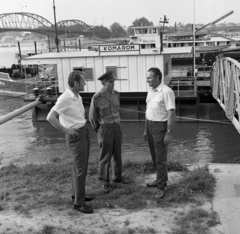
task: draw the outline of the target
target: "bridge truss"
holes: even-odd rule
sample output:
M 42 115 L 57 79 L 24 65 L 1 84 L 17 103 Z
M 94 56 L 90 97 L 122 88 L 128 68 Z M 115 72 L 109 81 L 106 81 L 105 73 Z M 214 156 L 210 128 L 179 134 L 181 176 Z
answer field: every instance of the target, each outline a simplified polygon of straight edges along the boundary
M 36 14 L 29 13 L 23 12 L 17 12 L 13 13 L 8 13 L 0 14 L 0 32 L 13 31 L 25 31 L 34 32 L 46 35 L 53 34 L 51 35 L 55 34 L 55 25 L 43 17 Z M 80 20 L 72 19 L 74 20 L 66 20 L 60 21 L 57 23 L 58 33 L 59 35 L 68 33 L 82 35 L 87 36 L 91 36 L 93 35 L 93 31 L 91 27 L 82 21 Z
M 212 79 L 211 78 L 212 92 L 213 96 L 218 102 L 225 112 L 227 117 L 230 119 L 237 130 L 240 134 L 240 63 L 233 59 L 228 57 L 222 58 L 216 61 L 213 66 Z

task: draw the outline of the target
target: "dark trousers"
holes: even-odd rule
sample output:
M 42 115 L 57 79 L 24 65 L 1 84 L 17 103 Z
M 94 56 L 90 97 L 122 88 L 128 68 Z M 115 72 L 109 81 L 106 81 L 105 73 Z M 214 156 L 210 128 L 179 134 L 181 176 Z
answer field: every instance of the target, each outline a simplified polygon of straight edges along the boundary
M 167 170 L 167 145 L 163 142 L 165 134 L 166 134 L 167 126 L 167 122 L 163 122 L 149 121 L 147 119 L 146 124 L 146 131 L 148 140 L 148 144 L 150 149 L 152 160 L 157 171 L 157 179 L 156 177 L 157 184 L 157 188 L 160 189 L 164 189 L 166 183 L 168 179 Z
M 73 170 L 72 191 L 72 195 L 76 197 L 75 198 L 74 205 L 80 206 L 84 204 L 85 202 L 85 185 L 87 173 L 88 163 L 90 148 L 90 137 L 88 128 L 84 126 L 78 130 L 80 134 L 80 135 L 74 138 L 73 136 L 69 135 L 66 134 L 66 138 L 65 136 L 67 146 L 73 158 Z
M 122 140 L 122 135 L 121 128 L 119 124 L 114 124 L 116 125 L 101 125 L 98 131 L 98 142 L 100 146 L 99 167 L 100 171 L 99 179 L 104 181 L 105 183 L 109 183 L 110 179 L 109 177 L 109 173 L 110 165 L 112 164 L 113 181 L 121 178 L 122 172 L 122 159 L 121 155 L 122 149 L 121 150 Z

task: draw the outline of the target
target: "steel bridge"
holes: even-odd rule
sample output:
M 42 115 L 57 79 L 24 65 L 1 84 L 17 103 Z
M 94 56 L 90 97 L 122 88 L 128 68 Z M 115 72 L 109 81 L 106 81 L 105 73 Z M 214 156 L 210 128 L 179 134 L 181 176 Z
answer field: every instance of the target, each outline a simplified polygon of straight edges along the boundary
M 237 130 L 240 134 L 240 63 L 234 59 L 227 57 L 218 59 L 213 66 L 213 70 L 211 80 L 212 92 L 213 96 L 218 102 L 225 112 L 227 117 L 230 119 Z
M 15 12 L 13 13 L 8 13 L 0 14 L 0 32 L 15 31 L 24 31 L 33 32 L 49 36 L 51 35 L 55 35 L 55 25 L 48 20 L 41 16 L 36 14 L 24 12 Z M 58 35 L 69 34 L 69 33 L 77 35 L 83 35 L 89 37 L 93 35 L 92 27 L 80 20 L 74 19 L 70 20 L 65 20 L 57 22 Z

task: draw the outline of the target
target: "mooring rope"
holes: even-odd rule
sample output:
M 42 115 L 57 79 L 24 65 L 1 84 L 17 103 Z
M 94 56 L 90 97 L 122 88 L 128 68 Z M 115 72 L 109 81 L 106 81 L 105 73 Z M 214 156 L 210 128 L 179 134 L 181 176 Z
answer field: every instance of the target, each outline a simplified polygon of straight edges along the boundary
M 233 125 L 232 124 L 231 122 L 218 121 L 212 120 L 201 119 L 188 117 L 176 116 L 174 116 L 181 119 L 185 119 L 198 121 L 205 122 L 218 123 L 225 124 L 229 124 Z M 145 114 L 145 111 L 132 110 L 123 108 L 118 108 L 121 110 L 125 110 L 131 112 L 135 112 Z M 83 102 L 83 103 L 87 104 L 91 104 L 88 102 Z

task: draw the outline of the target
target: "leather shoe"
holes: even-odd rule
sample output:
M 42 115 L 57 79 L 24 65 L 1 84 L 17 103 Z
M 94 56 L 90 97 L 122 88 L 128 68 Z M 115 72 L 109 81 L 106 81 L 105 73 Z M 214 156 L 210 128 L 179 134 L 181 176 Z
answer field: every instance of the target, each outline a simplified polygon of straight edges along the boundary
M 116 179 L 112 181 L 116 183 L 129 184 L 130 182 L 130 181 L 122 177 L 123 178 Z
M 156 196 L 154 197 L 159 198 L 163 198 L 165 194 L 164 190 L 158 189 L 157 192 Z
M 93 197 L 92 196 L 88 196 L 86 195 L 85 197 L 85 201 L 92 201 L 93 199 Z M 76 197 L 72 196 L 72 200 L 74 203 L 75 198 Z
M 154 181 L 147 183 L 146 184 L 147 187 L 157 187 L 157 181 L 155 179 Z
M 147 183 L 146 184 L 147 187 L 157 187 L 157 182 L 155 179 L 154 181 Z M 164 189 L 166 189 L 167 183 L 166 181 Z
M 85 204 L 81 206 L 74 205 L 74 209 L 83 213 L 89 214 L 93 213 L 93 211 L 92 207 L 88 206 Z

